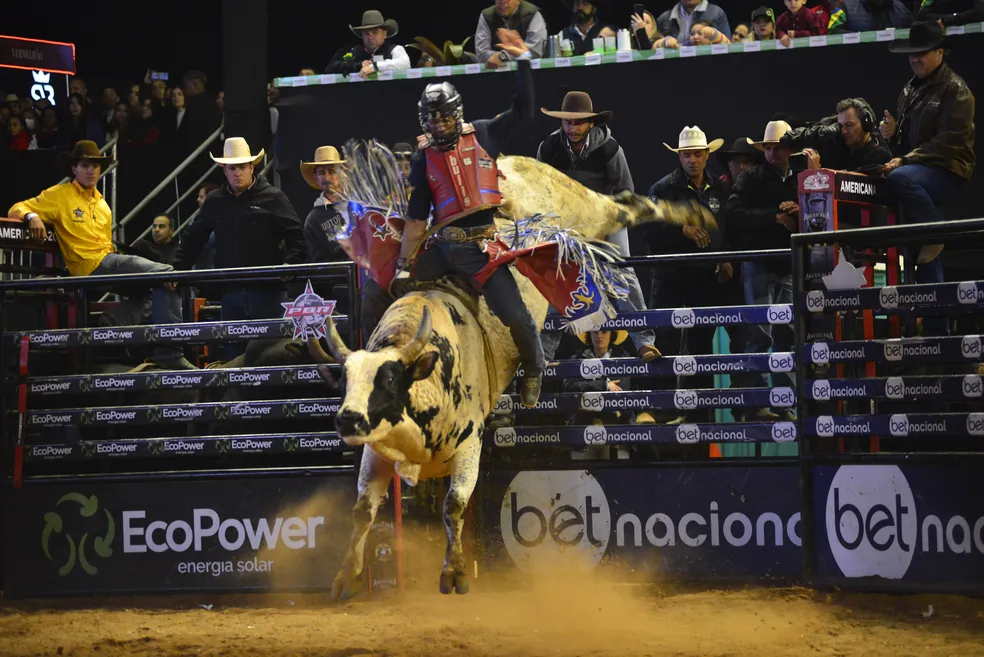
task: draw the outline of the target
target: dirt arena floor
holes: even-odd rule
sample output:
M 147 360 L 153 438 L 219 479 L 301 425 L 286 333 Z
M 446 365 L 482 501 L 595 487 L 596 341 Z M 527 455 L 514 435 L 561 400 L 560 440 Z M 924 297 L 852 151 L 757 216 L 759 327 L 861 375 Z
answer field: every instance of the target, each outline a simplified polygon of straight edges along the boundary
M 0 655 L 15 657 L 58 655 L 113 657 L 154 655 L 351 657 L 363 655 L 485 655 L 497 657 L 555 655 L 785 657 L 819 656 L 914 657 L 984 655 L 984 601 L 957 597 L 826 594 L 803 589 L 762 589 L 690 592 L 660 590 L 659 586 L 617 585 L 575 580 L 540 579 L 522 591 L 483 591 L 478 581 L 467 596 L 442 596 L 435 590 L 410 589 L 372 600 L 335 604 L 321 596 L 277 595 L 210 598 L 211 609 L 202 608 L 205 598 L 93 600 L 86 609 L 70 609 L 86 601 L 21 602 L 0 611 Z

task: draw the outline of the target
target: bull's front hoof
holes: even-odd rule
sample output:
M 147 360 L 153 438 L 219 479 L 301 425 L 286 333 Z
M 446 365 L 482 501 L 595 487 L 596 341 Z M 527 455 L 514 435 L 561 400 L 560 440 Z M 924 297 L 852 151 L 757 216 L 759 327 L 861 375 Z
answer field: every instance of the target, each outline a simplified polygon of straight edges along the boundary
M 334 601 L 345 601 L 353 598 L 361 592 L 363 588 L 362 576 L 356 576 L 352 577 L 346 574 L 339 574 L 333 582 L 331 596 Z
M 440 580 L 440 590 L 442 594 L 449 594 L 453 591 L 458 594 L 467 594 L 470 588 L 467 575 L 460 573 L 442 573 Z

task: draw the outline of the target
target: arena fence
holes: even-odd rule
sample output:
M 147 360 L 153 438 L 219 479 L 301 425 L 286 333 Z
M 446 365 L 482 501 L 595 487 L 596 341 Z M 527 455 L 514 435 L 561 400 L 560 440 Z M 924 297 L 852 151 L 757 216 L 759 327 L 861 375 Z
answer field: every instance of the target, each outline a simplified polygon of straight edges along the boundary
M 513 395 L 503 395 L 493 415 L 505 421 L 485 435 L 485 473 L 473 502 L 475 571 L 506 562 L 521 568 L 574 546 L 593 564 L 614 560 L 653 573 L 685 577 L 797 581 L 845 587 L 869 585 L 901 589 L 979 590 L 984 572 L 984 501 L 970 483 L 983 458 L 974 437 L 984 432 L 976 367 L 982 346 L 978 334 L 917 339 L 894 334 L 907 328 L 888 316 L 957 316 L 960 330 L 980 312 L 977 281 L 838 291 L 807 289 L 810 246 L 837 244 L 851 247 L 854 262 L 884 262 L 882 247 L 926 243 L 970 244 L 980 236 L 984 219 L 933 226 L 905 226 L 802 234 L 793 237 L 794 299 L 792 304 L 652 310 L 619 315 L 610 328 L 769 325 L 795 328 L 793 352 L 665 357 L 647 365 L 637 358 L 560 361 L 550 365 L 547 382 L 605 377 L 680 377 L 677 389 L 587 393 L 544 392 L 538 409 L 527 412 Z M 0 506 L 4 589 L 12 597 L 96 593 L 328 589 L 350 535 L 347 510 L 354 503 L 356 455 L 330 429 L 339 402 L 304 361 L 187 372 L 95 372 L 124 351 L 162 344 L 201 345 L 291 337 L 289 321 L 195 322 L 174 326 L 86 328 L 83 312 L 76 326 L 45 330 L 11 330 L 9 303 L 0 308 L 1 371 L 12 372 L 3 394 Z M 166 280 L 212 282 L 338 277 L 355 291 L 358 273 L 349 263 L 335 266 L 297 266 L 4 282 L 4 297 L 35 289 L 77 290 Z M 731 423 L 599 424 L 582 420 L 593 412 L 653 410 L 681 413 L 723 407 L 797 409 L 796 421 Z M 393 502 L 376 523 L 369 547 L 370 587 L 399 586 L 401 501 L 396 481 Z M 770 373 L 772 385 L 752 388 L 686 390 L 688 375 Z M 798 458 L 718 458 L 713 446 L 730 443 L 799 444 Z M 637 265 L 790 258 L 782 251 L 651 257 L 629 261 Z M 358 294 L 352 294 L 339 325 L 351 344 L 358 344 Z M 931 376 L 896 369 L 927 363 L 940 370 Z M 927 402 L 925 417 L 913 405 Z

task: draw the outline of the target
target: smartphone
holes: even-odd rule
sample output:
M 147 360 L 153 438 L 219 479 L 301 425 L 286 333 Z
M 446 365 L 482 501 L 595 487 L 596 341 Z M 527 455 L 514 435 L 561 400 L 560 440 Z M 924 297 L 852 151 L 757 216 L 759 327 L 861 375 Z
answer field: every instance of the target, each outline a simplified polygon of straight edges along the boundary
M 151 71 L 151 80 L 158 80 L 167 81 L 169 77 L 168 73 L 166 72 Z
M 633 4 L 633 13 L 638 14 L 641 18 L 645 12 L 645 6 L 642 4 Z

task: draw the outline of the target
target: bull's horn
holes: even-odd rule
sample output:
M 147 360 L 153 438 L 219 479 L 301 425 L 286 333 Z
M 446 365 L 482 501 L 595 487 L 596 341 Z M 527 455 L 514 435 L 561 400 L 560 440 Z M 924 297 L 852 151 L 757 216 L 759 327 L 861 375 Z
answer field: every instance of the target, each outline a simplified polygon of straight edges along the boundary
M 412 341 L 401 348 L 401 354 L 400 358 L 401 362 L 404 366 L 408 366 L 415 361 L 428 343 L 432 332 L 432 324 L 430 312 L 428 306 L 424 306 L 423 312 L 421 318 L 421 322 L 416 335 Z
M 310 336 L 306 342 L 307 351 L 309 356 L 317 363 L 333 364 L 337 361 L 327 353 L 322 346 L 319 339 L 314 336 Z
M 329 317 L 327 320 L 327 343 L 332 356 L 338 364 L 344 364 L 348 356 L 352 353 L 347 347 L 339 335 L 333 320 Z M 309 350 L 313 348 L 309 345 L 313 340 L 308 340 L 309 346 Z M 331 361 L 321 361 L 325 363 Z M 320 349 L 320 343 L 317 348 Z M 317 357 L 312 354 L 313 357 Z

